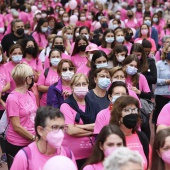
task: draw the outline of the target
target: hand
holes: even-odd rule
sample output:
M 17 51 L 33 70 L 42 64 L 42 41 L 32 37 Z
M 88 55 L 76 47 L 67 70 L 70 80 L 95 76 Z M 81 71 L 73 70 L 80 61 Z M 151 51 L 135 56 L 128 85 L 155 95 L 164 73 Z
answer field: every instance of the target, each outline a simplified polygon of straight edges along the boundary
M 69 96 L 71 95 L 71 93 L 66 91 L 63 91 L 62 95 L 63 95 L 65 99 Z
M 141 94 L 141 91 L 136 88 L 137 87 L 132 86 L 131 89 L 132 90 L 137 94 Z
M 167 81 L 166 79 L 166 84 L 168 84 L 169 86 L 170 82 L 170 79 L 168 79 Z

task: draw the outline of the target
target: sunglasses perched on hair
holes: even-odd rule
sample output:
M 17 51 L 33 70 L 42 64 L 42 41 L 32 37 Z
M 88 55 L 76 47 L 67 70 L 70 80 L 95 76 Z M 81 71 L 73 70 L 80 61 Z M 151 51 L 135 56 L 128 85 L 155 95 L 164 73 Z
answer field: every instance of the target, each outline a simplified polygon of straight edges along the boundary
M 63 73 L 64 72 L 69 71 L 74 71 L 74 67 L 70 67 L 68 68 L 62 68 Z

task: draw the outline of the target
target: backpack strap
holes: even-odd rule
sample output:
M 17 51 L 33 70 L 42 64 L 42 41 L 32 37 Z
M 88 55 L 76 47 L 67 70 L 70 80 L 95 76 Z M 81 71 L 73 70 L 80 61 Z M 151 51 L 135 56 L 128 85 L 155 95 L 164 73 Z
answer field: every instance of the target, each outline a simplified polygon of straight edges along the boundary
M 44 72 L 44 76 L 46 80 L 49 70 L 49 68 L 46 68 Z
M 162 53 L 160 49 L 159 48 L 159 52 L 160 58 Z
M 166 36 L 166 29 L 164 29 L 164 32 Z
M 65 151 L 68 158 L 72 159 L 72 154 L 71 150 L 67 147 L 63 147 Z
M 149 142 L 146 136 L 143 132 L 137 131 L 136 132 L 143 147 L 144 152 L 147 160 L 147 168 L 149 164 Z
M 29 169 L 29 162 L 31 159 L 31 151 L 29 147 L 28 146 L 23 148 L 22 149 L 26 156 L 27 160 L 27 165 L 28 165 L 27 169 Z

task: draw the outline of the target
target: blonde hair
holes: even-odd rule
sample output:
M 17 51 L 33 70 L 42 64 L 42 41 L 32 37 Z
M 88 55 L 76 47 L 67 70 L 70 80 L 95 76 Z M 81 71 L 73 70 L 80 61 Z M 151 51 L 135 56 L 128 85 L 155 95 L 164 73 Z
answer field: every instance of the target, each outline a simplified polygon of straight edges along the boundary
M 62 36 L 64 36 L 64 35 L 67 31 L 68 30 L 72 30 L 73 32 L 73 27 L 70 25 L 63 27 L 62 30 Z
M 169 45 L 164 49 L 162 51 L 161 60 L 163 60 L 163 62 L 166 58 L 168 48 L 170 48 L 170 45 Z
M 72 88 L 74 84 L 78 82 L 81 77 L 84 77 L 87 83 L 89 83 L 88 77 L 85 75 L 81 73 L 78 73 L 74 75 L 71 80 L 70 85 Z
M 49 42 L 52 38 L 53 40 L 55 36 L 56 38 L 56 34 L 50 34 L 47 39 L 48 41 Z
M 24 64 L 17 64 L 13 70 L 12 71 L 12 77 L 16 84 L 16 86 L 21 86 L 25 84 L 25 81 L 28 76 L 33 75 L 33 71 L 31 67 L 29 65 L 22 63 Z
M 110 70 L 110 73 L 111 77 L 118 71 L 120 71 L 124 72 L 123 68 L 119 66 L 117 66 L 113 68 Z

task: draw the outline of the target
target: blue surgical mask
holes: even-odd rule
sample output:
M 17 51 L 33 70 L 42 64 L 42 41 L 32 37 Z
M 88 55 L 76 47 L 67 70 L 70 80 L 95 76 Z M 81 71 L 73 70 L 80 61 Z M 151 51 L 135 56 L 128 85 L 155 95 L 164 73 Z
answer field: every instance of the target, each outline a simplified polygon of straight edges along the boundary
M 103 90 L 108 88 L 111 83 L 110 79 L 105 77 L 106 78 L 99 78 L 98 81 L 98 85 L 102 90 L 103 88 Z
M 67 36 L 68 40 L 72 40 L 73 39 L 73 35 L 69 34 L 67 34 Z
M 111 43 L 114 41 L 114 37 L 106 37 L 105 40 L 106 42 Z
M 22 59 L 22 55 L 13 55 L 12 57 L 12 61 L 16 63 L 19 63 Z
M 120 96 L 121 95 L 114 95 L 112 98 L 111 104 L 112 103 L 113 104 Z
M 144 23 L 145 24 L 149 26 L 150 28 L 151 24 L 151 21 L 149 20 L 145 20 Z
M 48 29 L 48 27 L 42 27 L 41 30 L 43 33 L 46 33 Z
M 170 61 L 170 52 L 168 52 L 166 58 L 166 59 Z
M 52 65 L 53 66 L 57 66 L 58 64 L 61 60 L 60 58 L 51 58 L 50 61 Z
M 2 55 L 0 55 L 0 63 L 2 60 Z
M 154 23 L 158 22 L 158 18 L 153 18 L 153 22 L 156 22 Z
M 118 43 L 122 43 L 124 40 L 124 36 L 118 36 L 117 35 L 116 40 Z
M 107 68 L 108 67 L 108 63 L 106 61 L 105 63 L 97 64 L 96 63 L 96 68 Z
M 127 74 L 131 75 L 135 75 L 136 74 L 138 69 L 134 67 L 130 66 L 127 66 L 126 70 Z

